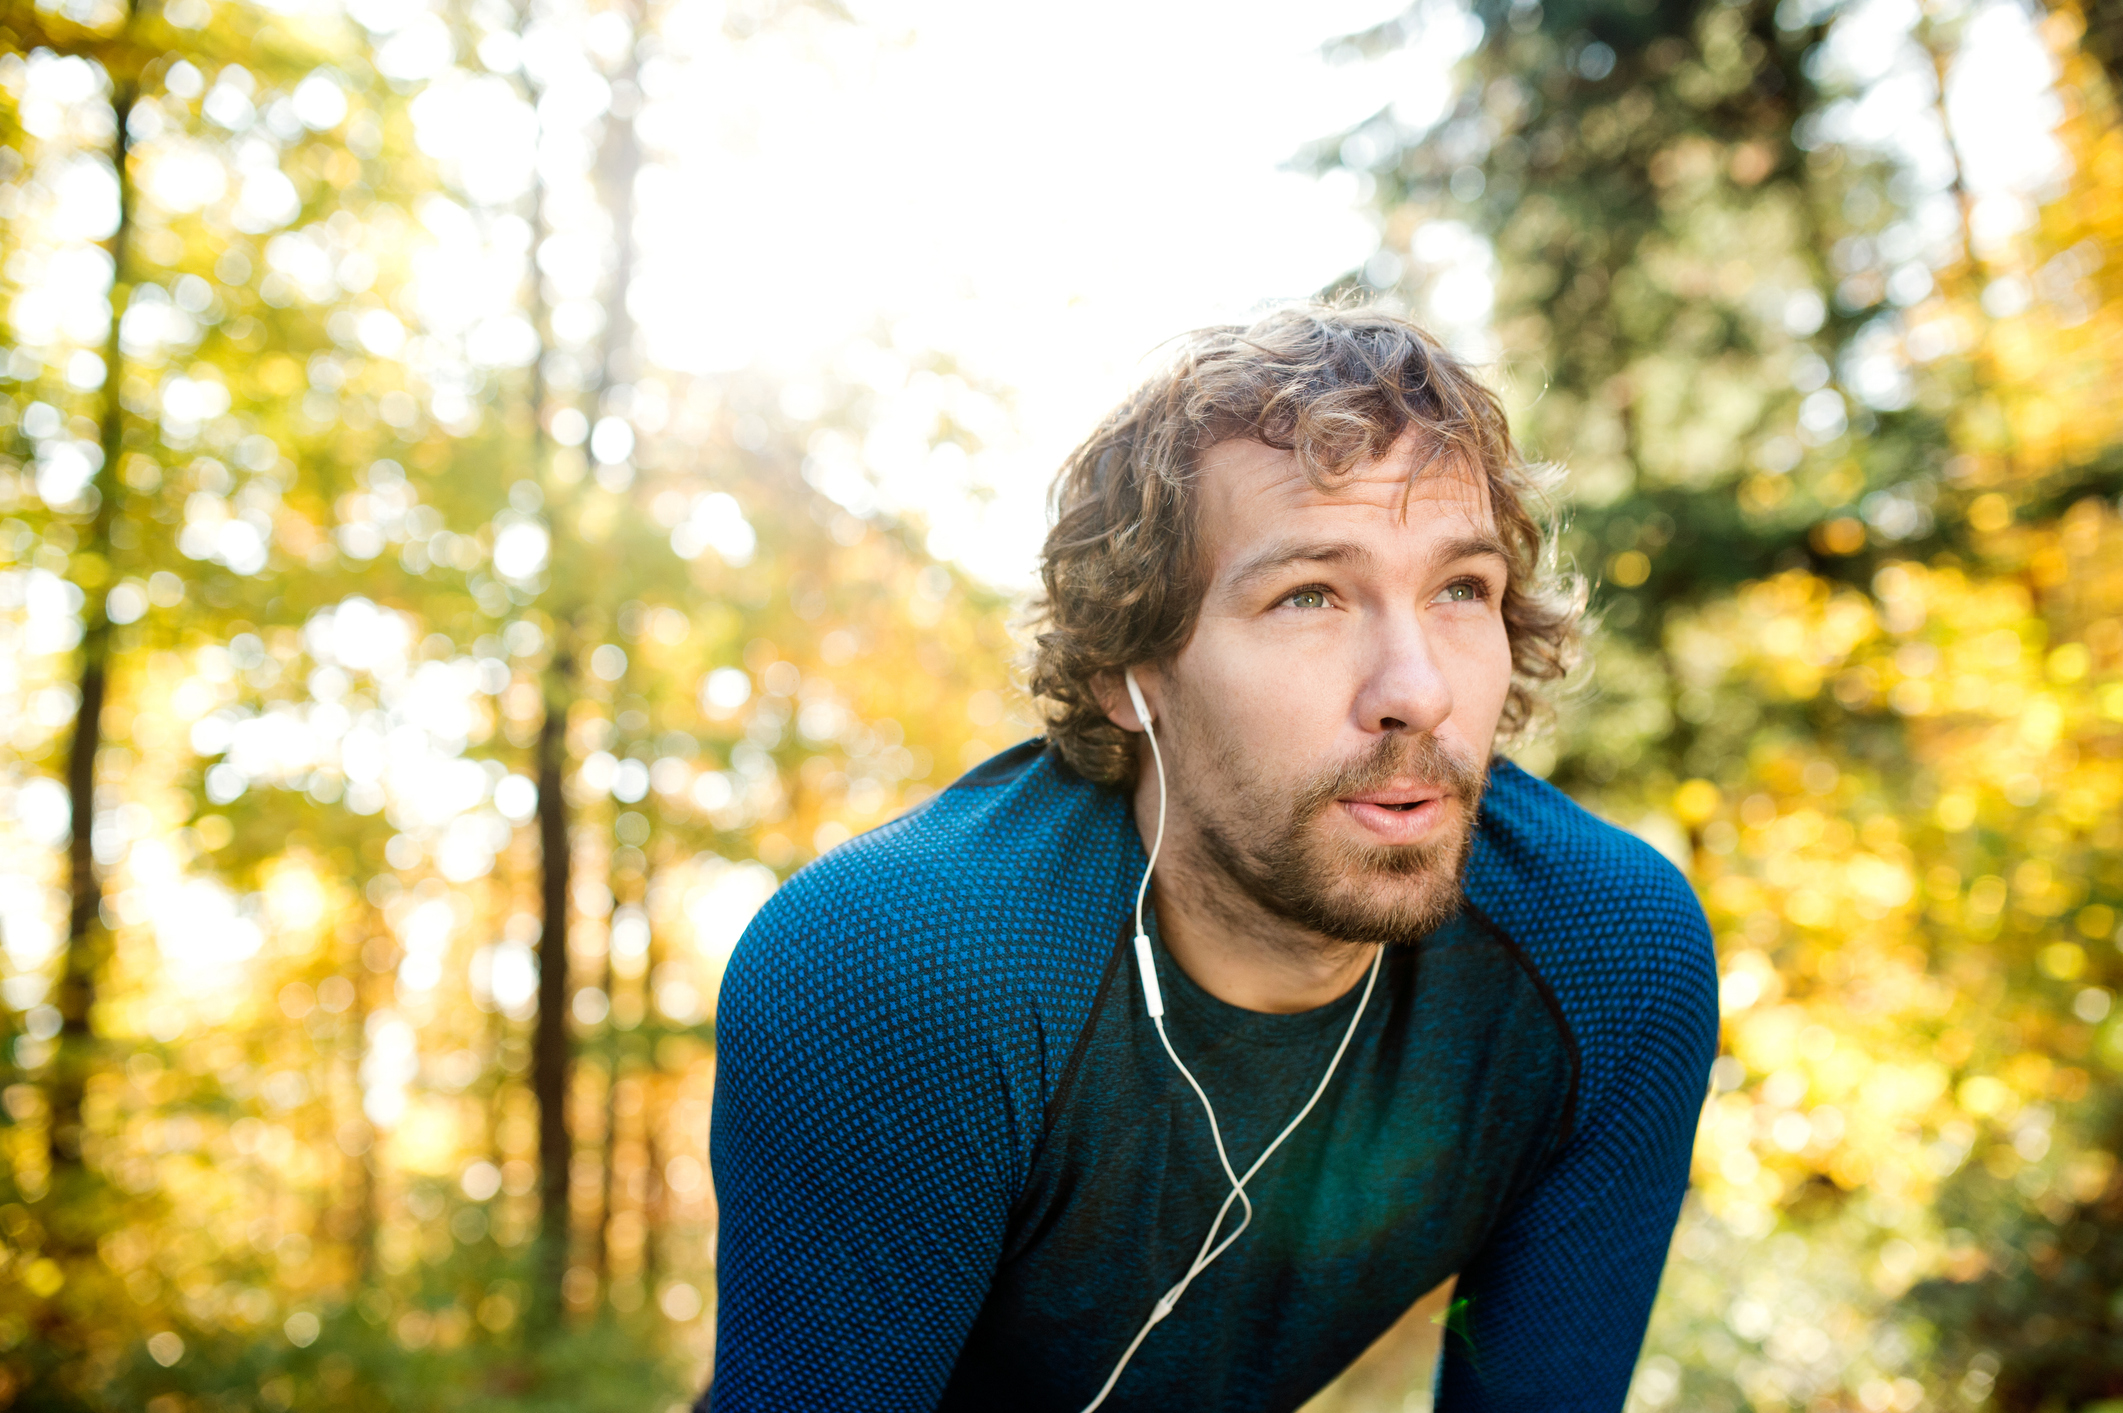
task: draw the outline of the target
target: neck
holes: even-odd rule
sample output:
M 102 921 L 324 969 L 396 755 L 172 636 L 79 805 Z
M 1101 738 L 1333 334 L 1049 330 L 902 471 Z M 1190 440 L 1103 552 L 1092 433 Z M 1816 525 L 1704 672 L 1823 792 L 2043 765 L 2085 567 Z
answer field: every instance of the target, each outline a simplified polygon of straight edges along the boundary
M 1175 963 L 1202 989 L 1227 1004 L 1262 1013 L 1291 1014 L 1327 1005 L 1360 983 L 1372 961 L 1376 946 L 1331 940 L 1269 912 L 1231 883 L 1206 857 L 1198 838 L 1178 810 L 1167 813 L 1165 837 L 1152 885 L 1161 941 Z M 1134 796 L 1134 814 L 1147 851 L 1157 828 L 1157 784 L 1147 771 Z

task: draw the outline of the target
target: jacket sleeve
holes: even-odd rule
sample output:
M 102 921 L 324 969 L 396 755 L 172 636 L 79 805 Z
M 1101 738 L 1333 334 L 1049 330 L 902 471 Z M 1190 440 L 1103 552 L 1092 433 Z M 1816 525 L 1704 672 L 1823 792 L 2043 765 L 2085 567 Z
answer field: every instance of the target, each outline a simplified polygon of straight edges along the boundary
M 1588 1103 L 1564 1148 L 1465 1270 L 1454 1293 L 1439 1381 L 1438 1413 L 1617 1413 L 1624 1405 L 1688 1178 L 1693 1140 L 1717 1043 L 1716 963 L 1700 908 L 1676 878 L 1662 933 L 1634 948 L 1647 974 L 1635 986 L 1587 988 L 1602 1011 L 1579 1031 L 1585 1054 Z
M 1017 1186 L 1013 1083 L 992 979 L 950 954 L 893 945 L 841 909 L 789 902 L 793 884 L 761 914 L 738 947 L 721 993 L 711 1151 L 720 1213 L 716 1371 L 703 1403 L 717 1413 L 784 1413 L 792 1409 L 911 1413 L 935 1407 L 992 1280 Z

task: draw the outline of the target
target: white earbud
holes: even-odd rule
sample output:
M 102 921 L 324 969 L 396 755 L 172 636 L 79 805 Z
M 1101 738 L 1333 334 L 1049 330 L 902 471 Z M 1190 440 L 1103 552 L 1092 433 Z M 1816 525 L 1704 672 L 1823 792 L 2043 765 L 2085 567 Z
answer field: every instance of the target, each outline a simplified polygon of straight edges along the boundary
M 1132 705 L 1147 734 L 1154 718 L 1131 668 L 1124 669 L 1124 683 Z
M 1164 1014 L 1164 1008 L 1144 919 L 1144 909 L 1147 890 L 1160 848 L 1165 827 L 1166 785 L 1159 744 L 1152 726 L 1154 718 L 1131 668 L 1124 669 L 1124 685 L 1152 750 L 1159 785 L 1157 826 L 1136 902 L 1134 947 L 1142 979 L 1149 1016 L 1156 1022 Z
M 1245 1186 L 1315 1107 L 1331 1080 L 1367 1008 L 1385 950 L 1381 946 L 1375 956 L 1358 1007 L 1325 1073 L 1305 1105 L 1241 1177 L 1230 1163 L 1211 1100 L 1174 1049 L 1163 1024 L 1164 1007 L 1144 918 L 1146 895 L 1165 832 L 1167 789 L 1159 743 L 1152 727 L 1153 715 L 1130 667 L 1123 672 L 1126 689 L 1150 745 L 1159 786 L 1157 823 L 1136 902 L 1133 945 L 1143 986 L 1147 1010 L 1168 1057 L 1200 1101 L 1208 1121 L 1214 1146 L 1230 1189 L 1186 1274 L 1161 1296 L 1093 1400 L 1082 1411 L 1092 1413 L 1104 1403 L 1149 1332 L 1171 1313 L 1194 1279 L 1227 1250 L 1249 1226 L 1254 1208 Z M 1234 1200 L 1242 1205 L 1242 1219 L 1230 1234 L 1218 1238 Z

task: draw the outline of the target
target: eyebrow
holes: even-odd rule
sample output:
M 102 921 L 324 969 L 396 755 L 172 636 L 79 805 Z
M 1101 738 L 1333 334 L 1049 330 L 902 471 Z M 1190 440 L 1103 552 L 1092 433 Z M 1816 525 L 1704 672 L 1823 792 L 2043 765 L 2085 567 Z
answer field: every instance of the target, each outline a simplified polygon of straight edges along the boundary
M 1274 575 L 1293 564 L 1308 563 L 1332 564 L 1369 562 L 1373 557 L 1366 547 L 1345 541 L 1300 543 L 1284 541 L 1269 546 L 1245 560 L 1225 578 L 1226 587 L 1241 588 Z
M 1510 554 L 1500 537 L 1488 532 L 1479 532 L 1452 538 L 1440 544 L 1432 556 L 1432 564 L 1442 565 L 1469 558 L 1491 556 L 1502 560 L 1509 566 Z
M 1271 545 L 1242 562 L 1223 579 L 1225 588 L 1240 589 L 1274 575 L 1295 564 L 1368 564 L 1375 558 L 1367 547 L 1346 541 L 1296 543 L 1286 541 Z M 1509 563 L 1509 555 L 1502 541 L 1492 534 L 1476 533 L 1454 537 L 1439 544 L 1430 557 L 1432 565 L 1443 565 L 1470 558 L 1492 556 Z

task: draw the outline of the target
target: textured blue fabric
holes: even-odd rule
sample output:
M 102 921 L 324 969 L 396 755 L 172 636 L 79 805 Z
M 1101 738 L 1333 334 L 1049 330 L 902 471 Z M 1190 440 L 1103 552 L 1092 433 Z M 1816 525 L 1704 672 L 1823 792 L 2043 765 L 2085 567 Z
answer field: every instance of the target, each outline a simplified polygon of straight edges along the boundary
M 721 1212 L 717 1372 L 709 1397 L 718 1413 L 798 1409 L 934 1410 L 987 1295 L 1056 1094 L 1126 920 L 1145 858 L 1125 799 L 1087 784 L 1031 742 L 987 763 L 921 809 L 835 851 L 789 880 L 738 946 L 722 992 L 713 1154 Z M 1679 874 L 1653 851 L 1507 763 L 1494 767 L 1466 883 L 1469 900 L 1525 953 L 1555 996 L 1579 1053 L 1580 1092 L 1570 1141 L 1503 1217 L 1461 1277 L 1467 1339 L 1450 1340 L 1441 1410 L 1618 1410 L 1623 1400 L 1681 1194 L 1716 1026 L 1714 967 L 1701 911 Z
M 1462 1275 L 1454 1296 L 1465 1301 L 1466 1339 L 1450 1338 L 1440 1383 L 1440 1413 L 1619 1409 L 1623 1403 L 1685 1187 L 1694 1135 L 1717 1042 L 1717 964 L 1699 900 L 1676 869 L 1641 840 L 1593 818 L 1557 790 L 1507 764 L 1494 768 L 1464 886 L 1469 900 L 1523 946 L 1555 992 L 1582 1058 L 1578 1125 L 1567 1148 Z

